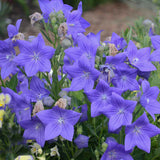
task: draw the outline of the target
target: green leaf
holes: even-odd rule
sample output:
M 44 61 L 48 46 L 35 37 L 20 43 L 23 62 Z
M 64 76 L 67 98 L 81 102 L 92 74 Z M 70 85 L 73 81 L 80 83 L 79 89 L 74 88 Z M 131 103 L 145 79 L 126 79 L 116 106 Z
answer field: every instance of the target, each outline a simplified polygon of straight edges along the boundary
M 15 75 L 13 75 L 10 80 L 6 81 L 6 87 L 10 88 L 11 89 L 16 92 L 16 88 L 18 83 L 17 74 Z

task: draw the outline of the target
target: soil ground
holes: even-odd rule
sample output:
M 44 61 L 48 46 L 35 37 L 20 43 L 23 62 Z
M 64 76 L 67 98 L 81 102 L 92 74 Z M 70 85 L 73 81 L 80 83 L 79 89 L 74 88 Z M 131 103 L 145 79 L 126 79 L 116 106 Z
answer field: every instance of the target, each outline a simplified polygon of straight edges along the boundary
M 105 40 L 107 36 L 111 36 L 112 32 L 116 32 L 118 35 L 122 30 L 127 29 L 128 25 L 133 25 L 135 20 L 141 17 L 148 18 L 146 19 L 151 19 L 156 15 L 155 10 L 153 7 L 146 7 L 146 6 L 142 4 L 141 6 L 138 4 L 134 5 L 122 2 L 118 2 L 120 3 L 110 3 L 102 4 L 98 6 L 91 10 L 84 12 L 83 16 L 91 25 L 87 30 L 87 32 L 91 32 L 96 33 L 100 30 L 104 30 L 101 35 L 102 35 L 102 40 Z M 28 18 L 23 14 L 19 11 L 21 9 L 15 8 L 10 17 L 15 25 L 16 20 L 20 18 L 24 18 L 23 19 L 22 25 L 20 31 L 26 34 L 27 35 L 37 35 L 39 32 L 39 27 L 37 26 L 32 27 Z M 35 7 L 34 6 L 32 10 L 31 8 L 32 13 L 31 14 L 35 12 L 35 11 L 39 11 L 40 12 L 39 8 Z

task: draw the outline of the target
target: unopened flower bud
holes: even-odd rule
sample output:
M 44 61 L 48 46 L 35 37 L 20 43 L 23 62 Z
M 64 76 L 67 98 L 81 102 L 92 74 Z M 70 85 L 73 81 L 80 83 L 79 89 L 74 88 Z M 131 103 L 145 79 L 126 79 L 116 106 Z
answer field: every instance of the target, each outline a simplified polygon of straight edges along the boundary
M 78 136 L 79 135 L 82 134 L 83 131 L 82 126 L 78 126 L 77 131 Z
M 114 56 L 118 53 L 118 51 L 115 45 L 116 44 L 113 44 L 109 43 L 109 55 Z
M 51 107 L 53 105 L 54 101 L 52 98 L 53 97 L 47 96 L 49 97 L 44 97 L 43 100 L 43 104 L 48 107 Z
M 93 151 L 95 152 L 96 160 L 99 160 L 99 151 L 97 150 Z
M 55 104 L 55 106 L 59 106 L 61 108 L 65 109 L 67 105 L 67 100 L 63 98 L 60 98 Z
M 105 152 L 108 146 L 108 144 L 104 142 L 102 144 L 102 152 Z
M 43 18 L 43 17 L 40 13 L 36 12 L 35 13 L 29 16 L 29 17 L 31 21 L 31 23 L 32 25 L 38 21 L 42 20 Z
M 17 40 L 24 40 L 25 38 L 24 34 L 19 32 L 19 33 L 12 38 L 12 41 L 15 42 Z
M 58 29 L 58 33 L 59 37 L 63 39 L 65 36 L 67 32 L 68 28 L 66 23 L 64 22 L 65 23 L 61 23 Z
M 95 58 L 95 63 L 98 64 L 100 63 L 100 58 L 101 57 L 97 56 Z
M 51 12 L 49 15 L 50 19 L 53 20 L 51 19 L 56 18 L 56 12 Z
M 62 40 L 61 45 L 63 49 L 65 49 L 69 48 L 72 44 L 72 42 L 67 38 L 66 38 Z
M 52 26 L 54 26 L 55 25 L 57 20 L 56 17 L 53 17 L 51 20 Z
M 44 110 L 44 108 L 43 104 L 41 100 L 38 100 L 35 105 L 33 111 L 33 116 L 37 113 L 43 110 Z
M 98 47 L 97 51 L 98 55 L 102 55 L 104 52 L 104 45 L 103 47 L 102 45 Z
M 54 29 L 57 33 L 58 27 L 58 25 L 56 23 L 54 26 Z
M 143 22 L 143 25 L 146 27 L 150 28 L 153 24 L 153 22 L 151 20 L 147 19 L 146 18 Z
M 63 12 L 61 15 L 61 13 L 57 15 L 57 19 L 62 22 L 64 21 L 64 17 Z

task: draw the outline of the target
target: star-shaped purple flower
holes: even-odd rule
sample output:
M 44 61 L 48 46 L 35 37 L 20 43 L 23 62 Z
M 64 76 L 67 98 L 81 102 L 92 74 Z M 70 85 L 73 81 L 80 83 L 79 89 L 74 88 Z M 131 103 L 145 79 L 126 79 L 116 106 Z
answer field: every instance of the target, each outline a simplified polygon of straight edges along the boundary
M 60 108 L 57 106 L 56 106 L 52 108 L 52 109 L 40 111 L 40 112 L 36 114 L 39 118 L 45 125 L 46 126 L 45 131 L 45 140 L 50 140 L 55 138 L 60 135 L 67 140 L 72 141 L 73 136 L 74 132 L 74 126 L 78 121 L 80 119 L 81 113 L 76 112 L 71 110 L 68 110 Z
M 127 54 L 130 64 L 137 68 L 141 71 L 148 72 L 148 71 L 152 71 L 156 70 L 156 67 L 151 63 L 150 58 L 150 47 L 143 48 L 138 50 L 137 49 L 136 45 L 131 41 L 130 41 L 127 48 Z
M 90 91 L 84 93 L 86 94 L 88 98 L 91 103 L 91 117 L 95 117 L 101 115 L 99 114 L 103 114 L 100 112 L 104 110 L 103 109 L 107 107 L 110 103 L 112 91 L 113 91 L 111 87 L 109 87 L 109 86 L 104 80 L 100 80 L 96 87 L 97 88 Z
M 105 142 L 108 144 L 107 150 L 105 152 L 101 158 L 101 160 L 133 160 L 133 159 L 130 154 L 132 152 L 130 151 L 125 151 L 124 146 L 122 144 L 118 144 L 115 140 L 114 138 L 110 137 L 108 138 L 107 138 Z
M 13 112 L 17 115 L 16 116 L 18 122 L 28 120 L 32 119 L 31 118 L 31 104 L 26 101 L 25 97 L 23 97 L 23 96 L 16 93 L 12 90 L 9 88 L 4 88 L 2 87 L 3 94 L 4 93 L 8 93 L 11 97 L 11 101 L 9 105 L 8 106 L 12 111 Z
M 153 44 L 154 49 L 160 49 L 160 35 L 157 35 L 149 37 L 151 38 L 152 46 Z
M 134 90 L 139 90 L 139 86 L 137 81 L 136 78 L 137 74 L 137 70 L 136 69 L 132 69 L 124 68 L 122 69 L 116 70 L 115 73 L 115 77 L 113 77 L 112 81 L 111 81 L 114 86 L 123 90 L 124 91 L 129 90 L 133 91 Z
M 45 143 L 45 127 L 43 123 L 38 119 L 40 118 L 34 117 L 31 119 L 33 120 L 25 121 L 20 122 L 21 127 L 25 129 L 23 136 L 23 137 L 27 139 L 31 139 L 36 140 L 39 145 L 41 145 L 41 147 L 43 147 Z
M 62 0 L 55 0 L 57 1 L 53 0 L 38 0 L 40 8 L 43 14 L 43 16 L 46 22 L 48 22 L 49 16 L 51 12 L 57 12 L 61 10 L 66 16 L 66 13 L 72 10 L 72 7 L 66 4 L 64 4 Z
M 155 86 L 154 87 L 150 87 L 150 85 L 148 81 L 144 80 L 142 82 L 142 87 L 143 93 L 140 99 L 140 103 L 147 111 L 152 117 L 155 121 L 155 115 L 153 114 L 160 114 L 160 104 L 157 100 L 157 98 L 159 94 L 159 88 Z
M 125 100 L 119 95 L 115 93 L 112 93 L 111 102 L 110 106 L 105 108 L 103 112 L 103 114 L 107 116 L 108 118 L 109 116 L 109 130 L 113 132 L 114 131 L 115 131 L 122 126 L 126 126 L 131 124 L 132 122 L 132 114 L 134 110 L 137 103 L 136 101 L 126 100 Z
M 115 33 L 113 32 L 112 34 L 111 41 L 105 41 L 106 43 L 110 43 L 114 44 L 118 51 L 122 50 L 123 49 L 127 46 L 127 44 L 126 40 Z
M 142 150 L 143 150 L 148 153 L 150 153 L 151 142 L 150 137 L 157 136 L 155 135 L 160 134 L 160 129 L 152 124 L 150 124 L 148 119 L 146 113 L 145 113 L 137 119 L 134 123 L 126 127 L 125 132 L 126 136 L 125 137 L 125 150 L 127 151 L 132 149 L 136 146 Z
M 87 56 L 81 56 L 81 57 L 78 62 L 76 62 L 73 66 L 66 68 L 66 70 L 69 75 L 69 76 L 73 78 L 71 84 L 70 88 L 66 90 L 73 91 L 78 91 L 82 89 L 84 89 L 84 91 L 88 91 L 92 89 L 94 85 L 94 81 L 96 81 L 97 80 L 100 73 L 98 70 L 97 70 L 92 66 L 91 65 L 86 57 Z
M 15 35 L 17 35 L 19 32 L 20 25 L 22 21 L 22 19 L 19 19 L 18 21 L 17 19 L 16 26 L 9 24 L 7 28 L 8 31 L 8 35 L 11 40 Z
M 11 73 L 14 74 L 16 73 L 17 64 L 18 63 L 14 62 L 15 56 L 16 58 L 16 53 L 13 46 L 12 42 L 8 39 L 9 40 L 1 41 L 0 42 L 0 59 L 1 75 L 2 79 L 4 79 L 10 75 Z
M 27 89 L 27 88 L 22 91 L 22 95 L 26 97 L 28 101 L 37 102 L 37 100 L 42 100 L 42 98 L 49 96 L 50 92 L 46 89 L 45 88 L 44 84 L 38 77 L 34 76 L 33 76 L 30 83 L 30 90 Z
M 16 57 L 15 57 L 14 61 L 18 63 L 20 65 L 24 66 L 26 74 L 30 77 L 34 75 L 38 72 L 49 72 L 51 68 L 51 65 L 50 60 L 54 54 L 55 50 L 55 49 L 49 46 L 45 46 L 45 43 L 41 34 L 39 34 L 37 38 L 36 38 L 31 42 L 21 40 L 23 41 L 20 41 L 19 39 L 18 44 L 20 48 L 20 54 Z

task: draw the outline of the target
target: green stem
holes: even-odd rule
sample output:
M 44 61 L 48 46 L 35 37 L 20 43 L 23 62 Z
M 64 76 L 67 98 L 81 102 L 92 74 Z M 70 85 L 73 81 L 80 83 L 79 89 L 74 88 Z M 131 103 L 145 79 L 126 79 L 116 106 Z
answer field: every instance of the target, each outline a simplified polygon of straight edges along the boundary
M 66 152 L 66 147 L 63 141 L 60 142 L 62 142 L 63 150 L 65 153 L 68 159 L 69 160 L 70 160 L 70 155 L 69 157 L 67 150 Z
M 120 144 L 123 144 L 123 130 L 121 129 L 120 133 L 119 137 L 120 135 Z
M 103 120 L 102 118 L 102 124 L 100 134 L 98 142 L 100 148 L 100 144 L 101 136 L 102 136 L 104 127 L 103 128 L 104 124 L 104 118 L 102 116 Z
M 1 77 L 0 75 L 0 79 L 3 87 L 7 87 L 6 86 L 4 82 Z
M 27 77 L 27 76 L 24 70 L 18 66 L 17 65 L 18 70 L 19 68 L 21 72 Z
M 133 118 L 133 122 L 140 111 L 141 111 L 142 107 L 140 105 L 140 107 L 134 115 Z
M 154 160 L 155 160 L 160 157 L 160 154 L 159 154 L 155 156 L 151 159 Z

